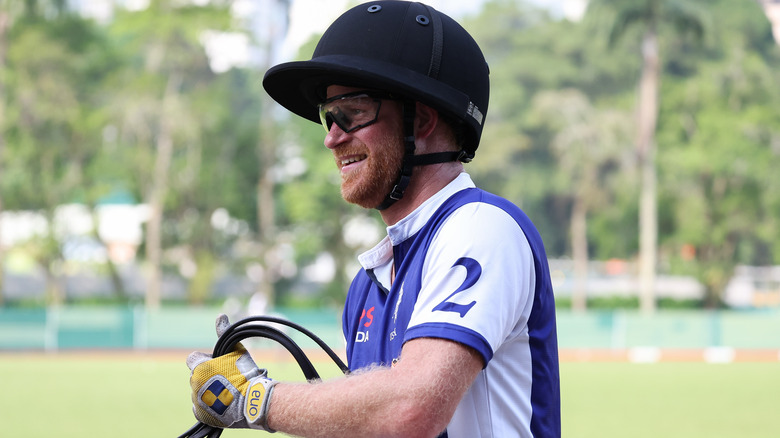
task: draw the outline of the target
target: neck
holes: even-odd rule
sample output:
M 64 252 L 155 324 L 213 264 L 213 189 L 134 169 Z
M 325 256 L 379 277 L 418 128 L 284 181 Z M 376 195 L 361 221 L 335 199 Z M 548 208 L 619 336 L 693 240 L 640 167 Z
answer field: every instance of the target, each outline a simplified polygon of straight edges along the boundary
M 397 223 L 445 187 L 456 178 L 464 170 L 461 162 L 448 162 L 432 165 L 415 167 L 413 173 L 411 181 L 402 199 L 398 201 L 391 206 L 379 212 L 384 222 L 389 226 Z

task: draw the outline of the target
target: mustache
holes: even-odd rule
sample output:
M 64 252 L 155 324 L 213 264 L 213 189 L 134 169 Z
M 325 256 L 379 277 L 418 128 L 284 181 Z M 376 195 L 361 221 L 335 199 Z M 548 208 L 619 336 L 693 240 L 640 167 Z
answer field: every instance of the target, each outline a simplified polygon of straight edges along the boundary
M 369 150 L 363 143 L 359 143 L 357 144 L 353 144 L 343 145 L 332 151 L 333 153 L 334 160 L 338 163 L 341 157 L 353 155 L 362 155 L 369 156 Z

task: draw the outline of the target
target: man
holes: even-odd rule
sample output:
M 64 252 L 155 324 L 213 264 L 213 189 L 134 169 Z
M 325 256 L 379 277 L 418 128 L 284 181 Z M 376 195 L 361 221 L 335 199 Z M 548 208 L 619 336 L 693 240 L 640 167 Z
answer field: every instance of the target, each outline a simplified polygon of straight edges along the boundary
M 488 67 L 478 46 L 463 28 L 447 16 L 423 4 L 400 1 L 375 1 L 352 8 L 335 21 L 322 37 L 311 60 L 278 65 L 266 73 L 263 86 L 276 101 L 298 115 L 322 123 L 326 130 L 325 146 L 331 150 L 341 174 L 341 192 L 346 201 L 378 210 L 387 227 L 388 237 L 358 258 L 363 268 L 355 277 L 348 293 L 343 316 L 350 376 L 318 383 L 277 383 L 261 373 L 243 348 L 214 360 L 199 352 L 189 357 L 195 414 L 199 420 L 222 427 L 250 427 L 309 437 L 560 437 L 560 398 L 554 302 L 545 252 L 540 237 L 530 220 L 512 203 L 476 188 L 462 166 L 475 156 L 487 111 L 489 90 Z M 228 323 L 218 319 L 218 333 Z M 220 390 L 227 396 L 218 402 Z

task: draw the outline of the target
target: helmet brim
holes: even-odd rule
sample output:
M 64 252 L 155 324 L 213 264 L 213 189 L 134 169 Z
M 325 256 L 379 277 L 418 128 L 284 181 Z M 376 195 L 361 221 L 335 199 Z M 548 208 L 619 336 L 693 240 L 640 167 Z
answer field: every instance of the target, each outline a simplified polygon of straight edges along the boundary
M 405 68 L 386 62 L 347 55 L 325 55 L 311 60 L 284 63 L 273 67 L 266 72 L 263 81 L 263 85 L 267 93 L 282 106 L 299 116 L 317 123 L 320 122 L 317 105 L 325 100 L 327 87 L 331 85 L 339 85 L 387 91 L 425 104 L 438 109 L 457 119 L 463 119 L 462 108 L 468 107 L 469 99 L 467 95 L 443 83 Z

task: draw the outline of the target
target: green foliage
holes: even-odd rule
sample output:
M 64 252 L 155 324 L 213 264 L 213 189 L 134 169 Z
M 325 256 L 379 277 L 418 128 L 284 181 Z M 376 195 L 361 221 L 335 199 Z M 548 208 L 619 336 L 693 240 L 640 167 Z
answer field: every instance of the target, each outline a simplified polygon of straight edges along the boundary
M 702 2 L 594 0 L 581 22 L 563 21 L 523 1 L 493 0 L 462 22 L 482 47 L 491 69 L 491 101 L 482 142 L 474 162 L 466 166 L 478 185 L 518 203 L 538 225 L 550 257 L 571 257 L 570 223 L 577 202 L 587 205 L 587 247 L 591 259 L 634 259 L 638 251 L 638 179 L 634 137 L 637 84 L 641 67 L 639 28 L 629 25 L 652 14 L 658 27 L 663 57 L 659 120 L 656 134 L 660 249 L 659 271 L 696 276 L 706 287 L 713 306 L 737 264 L 767 265 L 780 263 L 780 178 L 775 170 L 780 167 L 780 51 L 757 1 Z M 209 302 L 211 276 L 226 272 L 244 273 L 254 264 L 266 265 L 259 248 L 257 191 L 262 169 L 270 165 L 274 176 L 275 218 L 279 244 L 289 249 L 298 271 L 277 280 L 281 302 L 337 303 L 346 291 L 355 254 L 364 248 L 347 245 L 343 231 L 349 220 L 371 218 L 382 231 L 377 214 L 347 204 L 340 198 L 338 173 L 318 125 L 286 115 L 277 107 L 264 111 L 261 71 L 239 67 L 218 75 L 210 70 L 201 39 L 203 30 L 236 30 L 223 1 L 206 5 L 157 0 L 141 11 L 118 10 L 111 24 L 100 25 L 65 12 L 62 1 L 0 2 L 12 18 L 2 76 L 4 90 L 2 179 L 0 193 L 4 210 L 39 210 L 51 217 L 57 205 L 76 201 L 93 206 L 120 190 L 139 202 L 149 202 L 155 189 L 163 188 L 161 246 L 166 254 L 183 254 L 204 268 L 194 276 L 193 299 Z M 61 263 L 61 243 L 53 234 L 28 243 L 30 248 L 55 276 Z M 308 284 L 302 271 L 325 252 L 333 259 L 337 274 L 329 284 Z M 172 143 L 165 180 L 156 179 L 154 169 L 160 158 L 160 135 L 169 134 Z M 260 153 L 261 121 L 274 121 L 274 153 Z M 167 272 L 179 273 L 175 256 L 161 260 Z M 316 41 L 315 36 L 296 58 L 308 59 Z M 224 216 L 224 227 L 214 228 L 211 218 Z M 608 26 L 622 17 L 622 26 Z
M 707 287 L 710 303 L 716 302 L 737 264 L 766 265 L 777 263 L 772 254 L 769 235 L 777 229 L 777 210 L 772 191 L 779 181 L 775 170 L 780 163 L 780 153 L 771 146 L 780 133 L 780 87 L 778 47 L 770 36 L 770 29 L 759 8 L 739 8 L 738 12 L 722 1 L 712 7 L 713 27 L 718 30 L 701 51 L 670 52 L 670 65 L 695 62 L 696 68 L 686 73 L 669 75 L 665 86 L 658 135 L 662 209 L 661 213 L 666 219 L 661 232 L 661 245 L 674 272 L 693 274 Z M 685 244 L 695 246 L 696 263 L 680 258 L 680 250 Z

